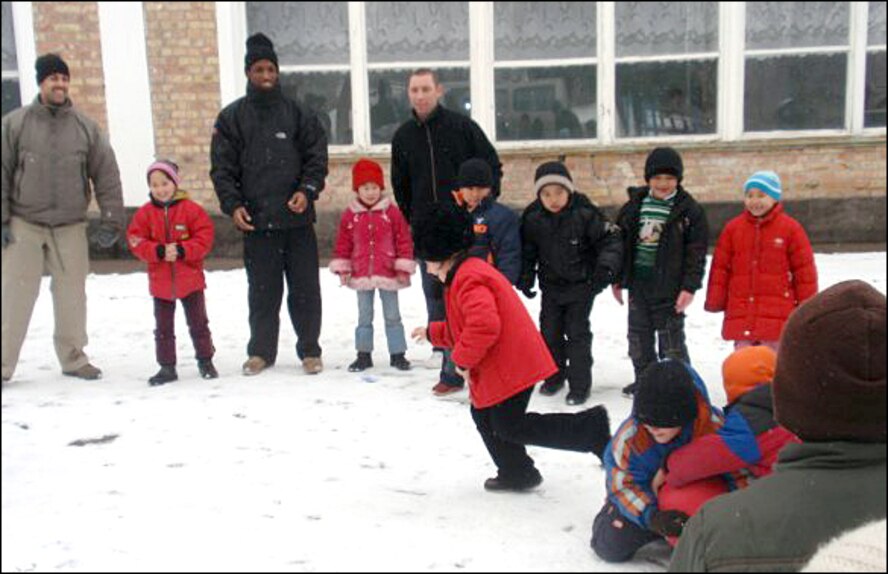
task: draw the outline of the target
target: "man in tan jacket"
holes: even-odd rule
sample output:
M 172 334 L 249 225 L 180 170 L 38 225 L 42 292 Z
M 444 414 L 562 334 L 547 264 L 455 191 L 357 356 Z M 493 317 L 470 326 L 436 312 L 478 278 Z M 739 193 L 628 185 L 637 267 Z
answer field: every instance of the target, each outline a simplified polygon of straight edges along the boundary
M 109 142 L 95 122 L 73 108 L 68 95 L 70 74 L 67 65 L 57 54 L 46 54 L 37 59 L 36 66 L 40 93 L 33 103 L 10 113 L 2 119 L 2 380 L 7 382 L 14 372 L 39 290 L 43 267 L 51 274 L 55 322 L 54 345 L 64 374 L 84 379 L 100 379 L 101 371 L 90 363 L 83 349 L 87 345 L 85 284 L 88 271 L 87 210 L 94 189 L 101 212 L 101 225 L 92 238 L 100 247 L 109 248 L 117 242 L 125 218 L 118 166 Z

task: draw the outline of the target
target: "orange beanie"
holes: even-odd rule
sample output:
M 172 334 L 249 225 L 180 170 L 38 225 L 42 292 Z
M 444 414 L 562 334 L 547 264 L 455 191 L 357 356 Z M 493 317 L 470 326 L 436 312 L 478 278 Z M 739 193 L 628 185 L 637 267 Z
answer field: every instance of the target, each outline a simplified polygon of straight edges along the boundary
M 735 351 L 725 359 L 722 368 L 723 382 L 729 405 L 733 403 L 741 396 L 761 384 L 770 384 L 774 376 L 777 355 L 772 349 L 766 346 L 751 346 Z

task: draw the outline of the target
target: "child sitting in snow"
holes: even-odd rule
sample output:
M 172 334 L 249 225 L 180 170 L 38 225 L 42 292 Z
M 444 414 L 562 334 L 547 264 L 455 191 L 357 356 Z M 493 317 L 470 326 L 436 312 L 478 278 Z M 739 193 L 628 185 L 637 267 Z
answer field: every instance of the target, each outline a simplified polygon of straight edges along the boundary
M 540 484 L 543 479 L 526 451 L 525 444 L 593 453 L 600 457 L 610 437 L 607 411 L 601 405 L 573 414 L 542 414 L 526 412 L 534 384 L 554 374 L 557 369 L 539 332 L 508 279 L 483 260 L 468 255 L 474 240 L 472 221 L 468 213 L 452 205 L 436 204 L 414 228 L 414 238 L 419 256 L 427 262 L 428 272 L 444 284 L 444 300 L 447 319 L 413 330 L 413 338 L 430 341 L 434 345 L 452 349 L 452 357 L 458 371 L 468 382 L 473 420 L 497 468 L 497 476 L 484 482 L 484 488 L 491 491 L 526 491 Z
M 671 359 L 651 364 L 641 373 L 633 404 L 633 413 L 620 427 L 605 451 L 604 462 L 606 474 L 607 501 L 594 520 L 591 546 L 598 556 L 608 562 L 629 561 L 641 547 L 659 538 L 679 536 L 689 514 L 680 510 L 660 508 L 654 479 L 667 456 L 693 440 L 717 431 L 724 424 L 721 411 L 711 405 L 705 385 L 696 372 L 686 363 Z M 696 498 L 699 490 L 711 493 L 713 486 L 704 481 L 687 485 L 673 495 Z M 715 486 L 716 492 L 724 492 L 728 489 L 720 479 Z
M 208 325 L 204 293 L 206 286 L 202 262 L 211 249 L 214 237 L 213 222 L 199 204 L 188 199 L 187 193 L 180 189 L 180 178 L 177 165 L 169 161 L 156 161 L 148 167 L 147 174 L 151 200 L 137 211 L 127 231 L 128 245 L 135 256 L 148 263 L 149 287 L 154 298 L 156 358 L 162 368 L 148 380 L 150 386 L 160 385 L 177 380 L 174 322 L 176 299 L 181 299 L 195 350 L 200 376 L 207 379 L 218 378 L 212 359 L 215 350 Z
M 727 481 L 731 490 L 745 487 L 749 480 L 770 474 L 779 452 L 786 444 L 799 442 L 798 438 L 775 421 L 772 400 L 771 386 L 776 364 L 776 353 L 766 345 L 738 349 L 723 362 L 723 382 L 728 402 L 724 410 L 725 424 L 718 432 L 698 438 L 669 455 L 663 470 L 665 483 L 659 494 L 663 506 L 682 505 L 685 512 L 691 516 L 709 498 L 673 503 L 668 502 L 672 488 L 681 488 L 692 482 L 721 476 Z
M 779 176 L 771 171 L 761 171 L 752 175 L 744 185 L 745 212 L 729 221 L 720 235 L 712 260 L 705 305 L 706 311 L 725 312 L 722 333 L 723 339 L 735 341 L 735 348 L 760 344 L 769 346 L 776 351 L 781 332 L 791 312 L 803 302 L 818 292 L 817 273 L 812 249 L 804 228 L 784 211 L 781 203 L 782 189 Z
M 341 283 L 357 291 L 359 316 L 355 332 L 357 359 L 347 368 L 352 372 L 359 372 L 372 367 L 374 294 L 378 288 L 382 304 L 391 367 L 401 370 L 409 370 L 411 366 L 405 355 L 407 345 L 398 302 L 398 290 L 410 285 L 409 275 L 414 273 L 416 265 L 413 259 L 413 246 L 409 228 L 401 212 L 395 204 L 383 196 L 384 180 L 382 167 L 378 163 L 362 158 L 354 166 L 352 172 L 352 189 L 358 195 L 342 215 L 333 259 L 329 267 L 332 272 L 340 276 Z

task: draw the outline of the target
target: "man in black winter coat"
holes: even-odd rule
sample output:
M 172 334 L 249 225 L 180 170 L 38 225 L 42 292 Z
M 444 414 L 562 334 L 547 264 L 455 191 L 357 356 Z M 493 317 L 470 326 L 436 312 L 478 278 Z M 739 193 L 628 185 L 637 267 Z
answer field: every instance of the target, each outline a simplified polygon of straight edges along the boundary
M 534 280 L 538 274 L 542 297 L 540 329 L 559 370 L 540 387 L 540 394 L 554 395 L 568 382 L 570 389 L 565 402 L 572 405 L 585 403 L 589 395 L 592 383 L 592 335 L 589 317 L 596 295 L 618 279 L 622 261 L 622 243 L 619 231 L 586 196 L 576 191 L 569 170 L 561 162 L 549 162 L 538 166 L 535 176 L 537 199 L 527 207 L 522 217 L 522 275 L 517 287 L 528 297 L 532 299 Z
M 277 56 L 269 39 L 260 32 L 247 39 L 245 71 L 249 81 L 246 96 L 237 100 L 221 111 L 215 123 L 211 149 L 211 177 L 223 212 L 231 216 L 237 229 L 244 233 L 244 258 L 249 284 L 249 317 L 251 336 L 248 346 L 248 359 L 242 368 L 245 375 L 257 374 L 276 361 L 279 331 L 279 314 L 285 278 L 288 289 L 288 311 L 298 338 L 296 351 L 306 373 L 315 374 L 322 370 L 321 349 L 318 342 L 321 324 L 321 303 L 317 241 L 314 229 L 315 215 L 313 204 L 322 190 L 327 172 L 327 138 L 317 117 L 283 94 L 280 86 Z
M 431 69 L 420 69 L 412 73 L 409 79 L 408 91 L 413 117 L 400 126 L 394 135 L 392 143 L 391 177 L 395 199 L 408 222 L 414 222 L 432 206 L 438 203 L 456 203 L 452 193 L 457 190 L 459 167 L 467 160 L 474 158 L 482 159 L 490 165 L 493 176 L 492 195 L 498 196 L 502 169 L 497 153 L 479 126 L 470 118 L 444 108 L 439 102 L 444 89 Z M 420 261 L 423 291 L 425 295 L 429 322 L 444 320 L 444 308 L 441 288 L 434 283 L 435 279 L 426 272 L 425 263 Z M 461 389 L 464 383 L 449 358 L 449 353 L 444 352 L 440 381 L 433 390 L 438 395 L 445 395 Z
M 660 358 L 671 358 L 690 363 L 684 332 L 684 312 L 691 304 L 694 294 L 701 286 L 705 269 L 708 234 L 708 226 L 704 210 L 682 186 L 683 164 L 680 156 L 673 148 L 656 148 L 648 156 L 645 166 L 646 186 L 628 188 L 629 200 L 621 209 L 616 219 L 624 241 L 622 277 L 612 288 L 618 303 L 623 304 L 622 289 L 629 289 L 629 309 L 628 326 L 629 354 L 633 364 L 636 382 L 646 367 Z M 624 394 L 631 395 L 634 391 L 636 383 L 623 388 Z

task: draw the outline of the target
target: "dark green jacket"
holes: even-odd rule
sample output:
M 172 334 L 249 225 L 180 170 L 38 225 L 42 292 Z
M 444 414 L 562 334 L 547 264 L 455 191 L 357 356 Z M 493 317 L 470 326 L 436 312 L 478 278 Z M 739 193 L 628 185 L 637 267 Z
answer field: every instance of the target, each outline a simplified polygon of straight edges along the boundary
M 886 444 L 833 442 L 790 444 L 781 451 L 773 474 L 757 481 L 747 488 L 718 498 L 708 503 L 689 521 L 672 559 L 670 572 L 763 572 L 796 571 L 802 569 L 821 545 L 845 531 L 871 521 L 886 518 Z

